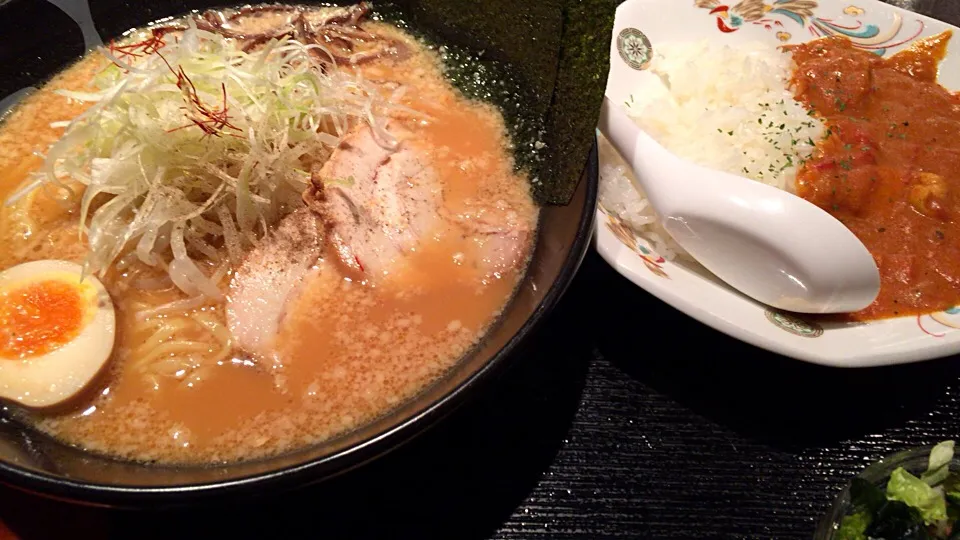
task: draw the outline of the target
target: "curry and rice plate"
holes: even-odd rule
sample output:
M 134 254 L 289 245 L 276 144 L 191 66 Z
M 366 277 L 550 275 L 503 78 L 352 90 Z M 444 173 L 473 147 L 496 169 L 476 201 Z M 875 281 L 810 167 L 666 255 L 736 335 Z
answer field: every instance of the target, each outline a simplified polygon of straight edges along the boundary
M 960 97 L 937 83 L 937 72 L 952 34 L 947 32 L 915 41 L 909 48 L 884 58 L 841 37 L 831 37 L 778 49 L 770 45 L 661 44 L 650 68 L 659 80 L 646 93 L 633 95 L 626 103 L 637 123 L 669 149 L 686 159 L 796 193 L 836 217 L 866 245 L 880 269 L 881 293 L 870 307 L 841 318 L 860 321 L 940 311 L 960 304 L 960 176 L 960 152 L 955 135 L 960 127 Z M 601 171 L 600 203 L 646 237 L 663 257 L 685 256 L 662 229 L 642 193 L 634 188 L 625 167 L 606 143 L 601 148 L 607 163 Z

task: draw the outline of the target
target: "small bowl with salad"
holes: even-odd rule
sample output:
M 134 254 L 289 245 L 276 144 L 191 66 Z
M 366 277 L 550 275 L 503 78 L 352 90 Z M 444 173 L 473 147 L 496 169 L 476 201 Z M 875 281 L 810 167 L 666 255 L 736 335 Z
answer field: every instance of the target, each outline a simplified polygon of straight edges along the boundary
M 935 540 L 943 539 L 960 540 L 960 460 L 955 460 L 955 443 L 951 440 L 942 442 L 932 447 L 920 447 L 889 456 L 869 466 L 845 488 L 822 521 L 815 536 L 817 540 Z

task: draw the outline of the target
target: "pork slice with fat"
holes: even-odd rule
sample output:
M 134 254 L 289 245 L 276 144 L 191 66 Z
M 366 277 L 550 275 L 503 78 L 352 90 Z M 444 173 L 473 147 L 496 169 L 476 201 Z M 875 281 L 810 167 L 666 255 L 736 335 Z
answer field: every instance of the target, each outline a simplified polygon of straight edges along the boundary
M 440 185 L 426 155 L 412 145 L 402 142 L 392 149 L 378 142 L 369 126 L 361 126 L 348 134 L 321 169 L 314 175 L 304 198 L 308 205 L 322 216 L 327 225 L 330 242 L 341 263 L 349 269 L 364 274 L 367 278 L 378 279 L 392 272 L 405 255 L 413 251 L 439 222 L 438 212 L 441 202 Z
M 316 271 L 316 265 L 322 251 L 323 226 L 318 216 L 308 208 L 301 208 L 284 217 L 272 232 L 259 243 L 257 247 L 248 254 L 235 272 L 230 283 L 226 309 L 227 323 L 238 348 L 258 358 L 275 360 L 273 346 L 281 324 L 295 295 Z
M 533 241 L 534 231 L 529 221 L 522 219 L 514 209 L 504 201 L 498 201 L 489 205 L 476 205 L 471 211 L 453 215 L 445 212 L 445 218 L 457 225 L 468 242 L 469 247 L 468 260 L 473 260 L 483 279 L 500 277 L 506 272 L 519 268 L 526 260 L 529 250 L 529 245 Z

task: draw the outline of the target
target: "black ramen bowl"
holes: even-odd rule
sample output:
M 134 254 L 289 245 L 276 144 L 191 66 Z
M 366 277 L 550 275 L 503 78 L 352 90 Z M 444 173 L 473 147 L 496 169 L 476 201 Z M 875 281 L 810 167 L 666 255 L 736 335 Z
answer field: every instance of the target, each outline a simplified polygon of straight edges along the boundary
M 552 32 L 553 50 L 534 39 L 519 44 L 507 42 L 523 28 L 481 28 L 489 16 L 465 17 L 455 21 L 444 21 L 442 6 L 456 5 L 457 1 L 416 0 L 399 3 L 438 34 L 460 40 L 462 46 L 484 47 L 503 63 L 516 66 L 522 80 L 548 94 L 540 115 L 547 126 L 545 159 L 555 167 L 543 176 L 553 175 L 568 188 L 543 207 L 536 249 L 529 269 L 510 305 L 483 342 L 445 375 L 408 402 L 371 423 L 333 440 L 267 459 L 223 465 L 184 467 L 155 466 L 111 459 L 68 446 L 0 415 L 0 480 L 16 488 L 47 496 L 96 505 L 129 506 L 182 503 L 202 498 L 296 487 L 334 476 L 380 456 L 414 436 L 481 389 L 485 381 L 512 356 L 557 303 L 574 276 L 590 242 L 598 185 L 598 169 L 593 128 L 605 80 L 609 21 L 579 26 L 563 23 L 570 14 L 565 0 L 548 1 L 524 7 L 513 1 L 495 9 L 521 10 L 513 24 L 540 32 Z M 97 0 L 0 0 L 0 115 L 26 87 L 37 86 L 83 54 L 86 46 L 158 19 L 216 5 L 236 5 L 230 2 L 176 1 L 135 2 Z M 584 86 L 570 85 L 570 69 L 575 69 L 585 61 L 596 72 Z M 578 48 L 568 48 L 565 58 L 560 43 L 572 40 Z M 552 65 L 557 72 L 543 76 L 543 65 Z M 523 75 L 536 72 L 537 81 Z M 612 4 L 604 7 L 612 18 Z

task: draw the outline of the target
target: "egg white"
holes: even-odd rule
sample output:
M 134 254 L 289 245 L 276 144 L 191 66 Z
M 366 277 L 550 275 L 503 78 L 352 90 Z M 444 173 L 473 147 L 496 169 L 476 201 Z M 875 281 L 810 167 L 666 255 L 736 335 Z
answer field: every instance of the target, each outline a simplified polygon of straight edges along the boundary
M 30 407 L 48 407 L 64 402 L 77 394 L 93 380 L 110 358 L 115 342 L 116 326 L 113 302 L 101 282 L 92 275 L 84 276 L 81 282 L 82 267 L 75 263 L 57 260 L 40 260 L 17 265 L 0 273 L 0 292 L 26 286 L 32 283 L 51 280 L 62 281 L 80 289 L 85 300 L 83 326 L 78 335 L 70 341 L 49 352 L 22 359 L 0 358 L 0 396 Z

